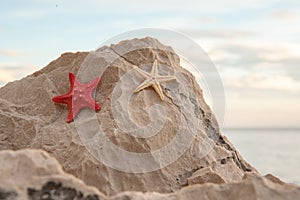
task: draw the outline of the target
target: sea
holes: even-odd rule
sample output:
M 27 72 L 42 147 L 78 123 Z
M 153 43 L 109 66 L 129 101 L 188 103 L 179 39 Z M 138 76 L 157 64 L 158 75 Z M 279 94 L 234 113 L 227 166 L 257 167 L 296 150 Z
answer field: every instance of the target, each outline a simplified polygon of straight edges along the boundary
M 240 153 L 246 161 L 256 168 L 262 175 L 270 173 L 276 176 L 285 182 L 294 183 L 300 186 L 300 129 L 296 128 L 281 128 L 277 129 L 271 128 L 233 128 L 229 129 L 225 129 L 221 132 L 227 137 Z

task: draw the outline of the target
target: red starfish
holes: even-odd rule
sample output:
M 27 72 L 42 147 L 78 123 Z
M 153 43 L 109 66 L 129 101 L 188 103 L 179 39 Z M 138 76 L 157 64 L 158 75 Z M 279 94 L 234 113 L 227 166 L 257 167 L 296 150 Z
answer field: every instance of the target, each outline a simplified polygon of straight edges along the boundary
M 93 110 L 98 111 L 102 108 L 97 103 L 92 97 L 92 94 L 94 90 L 95 90 L 101 79 L 100 77 L 97 78 L 90 82 L 86 84 L 83 84 L 78 81 L 76 77 L 73 73 L 69 73 L 69 78 L 71 87 L 70 88 L 69 92 L 60 96 L 57 96 L 51 99 L 55 102 L 58 103 L 68 104 L 69 111 L 67 121 L 68 123 L 73 121 L 74 117 L 78 114 L 81 109 L 86 108 L 95 109 Z

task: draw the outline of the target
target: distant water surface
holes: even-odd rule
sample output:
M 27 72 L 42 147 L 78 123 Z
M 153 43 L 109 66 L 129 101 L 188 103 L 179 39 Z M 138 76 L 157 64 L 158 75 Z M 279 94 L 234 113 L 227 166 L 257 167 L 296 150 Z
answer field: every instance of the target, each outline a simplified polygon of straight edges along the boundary
M 278 177 L 284 181 L 300 185 L 300 129 L 225 129 L 222 134 L 226 135 L 233 144 L 244 158 L 247 161 L 258 170 L 263 175 L 270 173 Z

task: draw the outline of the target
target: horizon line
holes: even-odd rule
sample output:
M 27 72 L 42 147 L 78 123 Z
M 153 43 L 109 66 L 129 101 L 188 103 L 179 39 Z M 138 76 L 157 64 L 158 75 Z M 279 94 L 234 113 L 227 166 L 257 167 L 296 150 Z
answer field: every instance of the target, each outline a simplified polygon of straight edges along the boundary
M 287 129 L 291 130 L 295 130 L 300 129 L 300 127 L 294 126 L 296 127 L 291 126 L 287 127 L 276 127 L 264 126 L 266 127 L 259 126 L 255 127 L 257 126 L 249 126 L 241 127 L 237 126 L 233 126 L 231 127 L 224 127 L 220 129 L 223 130 L 287 130 Z

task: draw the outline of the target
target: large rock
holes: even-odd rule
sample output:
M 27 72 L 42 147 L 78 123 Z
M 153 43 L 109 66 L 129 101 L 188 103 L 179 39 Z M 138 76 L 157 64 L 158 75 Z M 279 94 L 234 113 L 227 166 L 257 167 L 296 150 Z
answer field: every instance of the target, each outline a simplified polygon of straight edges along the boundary
M 145 193 L 128 191 L 109 197 L 102 194 L 95 188 L 86 185 L 80 180 L 64 172 L 58 162 L 47 153 L 41 150 L 32 150 L 27 149 L 17 151 L 5 150 L 0 152 L 0 200 L 41 200 L 45 199 L 62 200 L 122 200 L 167 200 L 171 199 L 176 200 L 196 200 L 200 199 L 207 200 L 254 200 L 258 199 L 263 200 L 294 200 L 299 199 L 300 193 L 300 188 L 292 185 L 285 184 L 277 178 L 270 175 L 265 177 L 261 177 L 256 174 L 246 174 L 243 180 L 239 183 L 219 184 L 208 184 L 189 186 L 175 192 L 167 194 L 162 194 L 154 192 L 149 192 Z
M 103 73 L 101 83 L 96 91 L 96 100 L 101 104 L 102 108 L 96 115 L 96 120 L 105 132 L 106 137 L 115 145 L 129 152 L 142 153 L 150 152 L 151 164 L 160 164 L 160 160 L 155 157 L 153 152 L 167 145 L 176 136 L 181 124 L 186 123 L 186 130 L 191 133 L 180 132 L 182 139 L 192 133 L 194 137 L 181 156 L 172 163 L 156 171 L 141 173 L 130 173 L 109 167 L 94 157 L 92 150 L 88 151 L 77 133 L 75 123 L 66 123 L 68 109 L 63 105 L 54 104 L 51 100 L 52 97 L 65 93 L 69 90 L 68 72 L 79 74 L 88 70 L 90 80 L 96 77 L 98 68 L 89 69 L 89 63 L 85 60 L 89 53 L 66 53 L 41 70 L 21 80 L 10 83 L 0 89 L 0 144 L 0 150 L 10 149 L 14 150 L 26 148 L 43 149 L 56 158 L 62 166 L 65 171 L 83 180 L 87 185 L 94 186 L 107 195 L 114 195 L 123 191 L 153 191 L 163 193 L 173 192 L 182 188 L 190 184 L 196 183 L 203 184 L 203 180 L 215 180 L 217 176 L 226 183 L 240 182 L 246 172 L 257 173 L 255 169 L 242 159 L 236 150 L 220 132 L 214 116 L 204 100 L 202 92 L 194 77 L 186 70 L 181 67 L 179 58 L 172 49 L 151 38 L 124 41 L 115 45 L 102 47 L 96 52 L 98 56 L 96 64 L 110 66 Z M 150 121 L 147 109 L 156 103 L 164 107 L 163 115 L 168 116 L 161 130 L 154 136 L 147 138 L 134 137 L 124 132 L 118 125 L 112 109 L 113 92 L 121 77 L 137 65 L 150 72 L 151 66 L 155 59 L 160 63 L 166 65 L 163 72 L 168 73 L 168 70 L 177 75 L 177 81 L 163 84 L 164 88 L 165 101 L 162 102 L 151 87 L 131 96 L 129 104 L 129 113 L 133 120 L 141 126 L 147 125 Z M 211 168 L 211 173 L 205 173 L 205 178 L 195 178 L 203 168 Z M 193 109 L 189 111 L 181 122 L 182 108 L 188 109 L 191 104 Z M 90 112 L 89 110 L 82 110 L 76 119 L 80 119 Z M 177 96 L 188 105 L 181 107 L 177 105 L 181 102 L 175 101 Z M 188 130 L 192 118 L 197 125 Z M 127 89 L 121 86 L 119 96 Z M 131 48 L 137 49 L 124 54 L 124 51 Z M 81 81 L 88 81 L 83 73 Z M 138 84 L 139 78 L 132 84 Z M 116 59 L 111 63 L 111 57 Z M 88 63 L 85 69 L 83 63 Z M 110 157 L 111 160 L 120 158 Z M 162 158 L 168 159 L 168 155 Z

